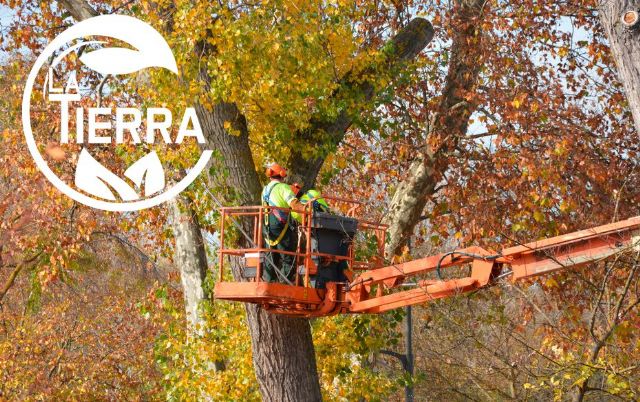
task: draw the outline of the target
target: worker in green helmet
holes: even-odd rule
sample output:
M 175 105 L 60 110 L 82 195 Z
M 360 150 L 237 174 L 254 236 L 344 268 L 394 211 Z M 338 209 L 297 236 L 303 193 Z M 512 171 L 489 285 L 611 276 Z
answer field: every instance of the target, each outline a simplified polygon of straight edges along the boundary
M 324 212 L 329 213 L 331 212 L 330 208 L 328 204 L 319 191 L 315 189 L 311 189 L 306 192 L 302 192 L 302 186 L 296 182 L 290 186 L 292 191 L 304 206 L 310 202 L 312 202 L 314 212 Z M 301 223 L 301 215 L 297 213 L 293 212 L 292 216 L 297 222 Z
M 326 261 L 319 257 L 312 258 L 318 267 L 318 271 L 313 279 L 314 287 L 325 290 L 327 282 L 344 282 L 349 281 L 344 272 L 348 267 L 346 260 L 334 261 Z M 331 214 L 332 212 L 328 204 L 319 191 L 315 189 L 311 189 L 305 192 L 302 191 L 302 186 L 298 183 L 294 183 L 290 186 L 292 191 L 300 201 L 300 203 L 306 206 L 312 202 L 312 209 L 314 214 L 319 213 L 326 213 Z M 292 211 L 292 216 L 299 224 L 301 221 L 301 215 Z M 312 249 L 317 248 L 317 243 L 312 233 Z M 346 255 L 346 250 L 340 255 Z
M 313 202 L 313 207 L 315 211 L 322 212 L 331 212 L 328 204 L 324 198 L 322 198 L 321 194 L 318 190 L 312 189 L 302 195 L 299 199 L 302 204 L 306 204 L 309 202 Z

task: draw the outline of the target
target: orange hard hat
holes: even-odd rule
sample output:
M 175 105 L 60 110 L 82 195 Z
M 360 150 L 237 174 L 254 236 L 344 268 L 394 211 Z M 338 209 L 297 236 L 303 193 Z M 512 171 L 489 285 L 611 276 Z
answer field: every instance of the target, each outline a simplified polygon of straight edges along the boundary
M 297 182 L 296 182 L 291 185 L 291 190 L 292 190 L 294 194 L 296 194 L 302 189 L 302 185 Z
M 287 171 L 277 163 L 272 163 L 266 170 L 266 176 L 270 178 L 276 176 L 282 177 L 283 178 L 287 176 Z

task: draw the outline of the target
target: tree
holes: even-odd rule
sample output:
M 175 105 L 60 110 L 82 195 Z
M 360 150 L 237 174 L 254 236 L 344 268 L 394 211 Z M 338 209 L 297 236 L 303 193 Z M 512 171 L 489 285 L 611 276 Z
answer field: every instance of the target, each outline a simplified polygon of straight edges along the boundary
M 207 147 L 218 150 L 223 156 L 221 163 L 224 172 L 214 173 L 213 181 L 220 180 L 235 191 L 227 199 L 244 206 L 258 203 L 261 185 L 249 141 L 248 105 L 238 103 L 249 98 L 244 95 L 222 95 L 219 85 L 238 86 L 239 82 L 227 82 L 221 73 L 225 69 L 223 46 L 230 44 L 222 41 L 212 44 L 218 33 L 223 40 L 232 40 L 231 44 L 246 39 L 241 36 L 235 39 L 249 21 L 256 20 L 263 25 L 273 18 L 283 32 L 289 31 L 290 18 L 301 18 L 293 26 L 297 29 L 313 22 L 331 26 L 334 18 L 343 29 L 348 27 L 338 8 L 309 4 L 286 5 L 278 2 L 266 8 L 267 16 L 253 5 L 240 3 L 234 6 L 221 6 L 212 11 L 210 5 L 194 6 L 191 2 L 143 4 L 143 8 L 163 20 L 166 33 L 178 44 L 186 47 L 178 58 L 186 62 L 187 51 L 194 51 L 206 60 L 222 59 L 222 69 L 211 68 L 207 63 L 190 71 L 205 91 L 198 100 L 197 112 L 207 139 Z M 416 56 L 429 41 L 433 32 L 429 23 L 424 20 L 416 19 L 390 41 L 377 60 L 365 61 L 363 71 L 358 71 L 356 64 L 342 72 L 333 70 L 333 76 L 323 77 L 331 87 L 318 89 L 329 94 L 322 109 L 294 121 L 283 119 L 274 123 L 273 116 L 265 115 L 263 124 L 272 124 L 271 129 L 282 130 L 281 140 L 292 135 L 301 137 L 303 141 L 292 148 L 293 176 L 304 177 L 307 187 L 312 185 L 327 153 L 338 144 L 362 105 L 371 101 L 375 93 L 375 84 L 368 76 L 372 74 L 387 74 L 402 62 Z M 265 400 L 298 400 L 302 397 L 312 400 L 320 400 L 320 391 L 309 324 L 306 320 L 281 317 L 268 314 L 254 306 L 248 306 L 247 317 L 253 342 L 253 355 L 257 377 Z M 203 247 L 193 212 L 174 209 L 177 255 L 184 277 L 185 295 L 191 317 L 195 314 L 194 304 L 202 299 L 202 295 Z M 85 1 L 69 0 L 61 3 L 77 21 L 99 13 Z M 203 18 L 204 23 L 191 26 L 192 46 L 181 37 L 185 32 L 179 29 L 185 11 L 197 15 L 214 15 L 211 19 Z M 337 41 L 342 39 L 320 30 L 308 39 L 317 46 L 324 40 Z M 285 155 L 277 147 L 283 145 L 276 142 L 271 149 L 272 156 L 281 157 Z M 326 139 L 323 149 L 313 149 L 320 139 Z M 298 43 L 304 50 L 306 38 L 300 36 Z M 350 64 L 347 52 L 339 62 Z M 286 44 L 287 38 L 283 37 L 274 42 L 277 47 L 283 39 Z M 235 25 L 239 27 L 234 32 L 227 29 Z M 310 14 L 315 6 L 320 14 Z M 299 128 L 292 132 L 287 125 Z M 108 6 L 101 5 L 103 10 L 109 10 Z M 343 52 L 337 46 L 335 52 Z M 346 101 L 347 107 L 339 106 Z
M 271 315 L 256 306 L 247 305 L 247 317 L 253 342 L 253 352 L 256 374 L 261 386 L 262 397 L 266 400 L 320 400 L 320 391 L 310 329 L 307 320 Z M 223 104 L 214 107 L 214 115 L 209 117 L 201 108 L 199 113 L 205 118 L 203 125 L 218 135 L 211 137 L 212 146 L 228 155 L 236 155 L 233 159 L 227 157 L 224 162 L 229 175 L 226 182 L 240 193 L 239 201 L 240 205 L 254 205 L 258 203 L 260 184 L 255 171 L 248 140 L 247 122 L 234 104 Z M 430 40 L 430 25 L 422 21 L 416 21 L 393 39 L 388 64 L 414 57 Z M 328 135 L 330 139 L 325 145 L 330 149 L 337 145 L 354 118 L 343 112 L 332 119 L 312 120 L 299 135 L 304 141 L 300 148 Z M 322 155 L 304 159 L 301 152 L 294 148 L 290 165 L 293 177 L 301 178 L 307 188 L 313 184 L 324 159 Z M 367 99 L 373 96 L 373 85 L 367 82 L 358 82 L 355 78 L 353 83 L 347 81 L 338 85 L 345 85 L 347 91 L 355 91 L 357 96 L 363 96 Z M 224 121 L 231 122 L 230 126 L 241 134 L 231 138 L 224 130 Z M 338 90 L 334 96 L 338 100 L 343 94 Z M 236 280 L 240 277 L 236 269 Z M 296 350 L 291 350 L 293 344 Z
M 436 109 L 432 113 L 428 127 L 426 149 L 417 155 L 409 170 L 407 179 L 402 181 L 395 192 L 391 201 L 386 221 L 389 225 L 390 240 L 386 245 L 385 254 L 389 259 L 400 252 L 421 217 L 427 201 L 435 192 L 446 166 L 439 165 L 436 161 L 438 155 L 445 154 L 455 148 L 460 138 L 465 136 L 471 114 L 475 111 L 476 103 L 473 94 L 478 84 L 478 78 L 483 64 L 484 50 L 482 40 L 482 24 L 483 10 L 487 2 L 480 0 L 454 2 L 453 11 L 451 54 L 445 86 Z
M 640 8 L 640 1 L 623 1 L 605 0 L 599 2 L 598 11 L 601 23 L 604 28 L 610 46 L 610 50 L 614 57 L 616 63 L 618 76 L 624 87 L 631 112 L 635 123 L 636 131 L 640 134 L 640 94 L 638 90 L 640 79 L 638 72 L 640 68 L 640 63 L 638 55 L 640 51 L 640 45 L 638 40 L 640 36 L 640 26 L 638 12 Z
M 628 185 L 639 179 L 637 133 L 629 125 L 631 115 L 614 74 L 606 40 L 589 3 L 571 5 L 543 2 L 485 2 L 482 9 L 468 9 L 472 2 L 456 2 L 452 9 L 430 8 L 434 22 L 447 21 L 444 32 L 452 39 L 451 46 L 433 59 L 436 67 L 424 66 L 430 85 L 416 78 L 384 110 L 384 120 L 393 122 L 377 132 L 373 140 L 369 133 L 352 132 L 333 166 L 345 162 L 354 175 L 345 183 L 331 182 L 336 186 L 344 186 L 345 195 L 351 188 L 365 187 L 357 196 L 383 206 L 377 210 L 393 225 L 386 255 L 424 256 L 427 246 L 448 250 L 473 244 L 499 249 L 510 242 L 521 242 L 638 214 L 638 191 Z M 447 365 L 464 365 L 477 350 L 472 346 L 461 351 L 452 362 L 451 355 L 437 357 L 448 350 L 456 350 L 465 337 L 477 340 L 477 331 L 514 331 L 502 322 L 483 322 L 483 316 L 502 310 L 508 299 L 488 303 L 490 312 L 475 304 L 472 297 L 457 301 L 447 301 L 427 309 L 427 319 L 438 310 L 443 318 L 429 328 L 428 349 L 450 335 L 458 339 L 428 355 L 425 371 L 439 380 L 430 390 L 437 389 L 442 398 L 477 397 L 477 388 L 486 387 L 480 399 L 508 398 L 522 390 L 518 369 L 509 366 L 526 359 L 526 353 L 506 341 L 485 348 L 488 354 L 498 349 L 505 360 L 476 371 L 478 362 L 469 365 L 466 380 L 460 380 L 461 372 Z M 593 339 L 586 335 L 588 328 L 580 318 L 587 304 L 598 310 L 598 296 L 591 293 L 592 285 L 613 280 L 602 264 L 534 285 L 544 288 L 544 312 L 558 304 L 563 319 L 556 327 L 560 333 L 548 336 L 544 341 L 562 348 L 562 355 L 576 365 L 589 365 L 589 352 L 577 345 L 597 345 L 609 328 L 606 323 L 596 320 L 605 327 Z M 617 369 L 606 371 L 600 363 L 584 378 L 569 369 L 572 380 L 557 387 L 563 395 L 594 387 L 593 392 L 625 394 L 633 382 L 633 374 L 619 376 Z M 481 385 L 480 374 L 497 370 L 504 374 L 505 386 L 497 390 L 494 383 Z M 458 88 L 456 107 L 442 113 L 442 103 L 449 93 L 444 88 Z M 626 263 L 615 262 L 631 282 L 637 280 L 633 255 Z M 549 374 L 544 389 L 534 387 L 540 396 L 560 380 Z M 568 345 L 560 341 L 566 330 L 579 338 Z M 628 341 L 609 338 L 611 350 L 624 347 Z M 633 310 L 635 296 L 629 295 L 622 303 Z M 623 370 L 635 370 L 621 360 L 613 364 Z M 393 194 L 391 213 L 386 208 L 389 194 Z M 413 240 L 411 250 L 401 247 L 409 238 Z M 468 310 L 478 308 L 478 316 L 467 317 Z M 449 114 L 458 118 L 449 121 L 440 118 Z M 566 306 L 567 300 L 575 300 L 576 308 Z M 461 19 L 462 12 L 476 11 Z M 433 361 L 441 358 L 442 369 Z M 481 299 L 496 295 L 489 291 Z M 532 353 L 540 349 L 529 344 Z M 479 46 L 465 48 L 469 42 Z M 469 131 L 475 121 L 476 131 Z M 608 374 L 611 382 L 602 381 Z
M 399 93 L 379 114 L 379 120 L 390 122 L 372 135 L 354 130 L 332 166 L 351 160 L 358 162 L 348 167 L 352 177 L 331 181 L 348 192 L 357 189 L 360 198 L 385 205 L 385 221 L 390 223 L 390 238 L 386 250 L 387 258 L 400 254 L 406 241 L 419 229 L 418 244 L 427 236 L 444 239 L 455 226 L 463 241 L 480 240 L 513 225 L 515 233 L 543 222 L 546 226 L 532 237 L 558 233 L 560 216 L 574 210 L 589 211 L 594 225 L 610 219 L 605 212 L 615 189 L 624 188 L 619 206 L 634 204 L 624 177 L 637 175 L 634 160 L 638 148 L 629 134 L 622 94 L 613 77 L 606 41 L 588 4 L 564 5 L 549 1 L 533 2 L 534 14 L 522 3 L 459 1 L 449 9 L 435 6 L 423 11 L 436 22 L 446 21 L 440 40 L 452 39 L 445 51 L 430 55 L 432 62 L 423 62 L 412 80 L 400 88 Z M 574 30 L 592 33 L 592 40 L 562 27 L 566 24 Z M 624 173 L 615 175 L 607 166 L 619 166 Z M 491 220 L 503 216 L 499 224 Z

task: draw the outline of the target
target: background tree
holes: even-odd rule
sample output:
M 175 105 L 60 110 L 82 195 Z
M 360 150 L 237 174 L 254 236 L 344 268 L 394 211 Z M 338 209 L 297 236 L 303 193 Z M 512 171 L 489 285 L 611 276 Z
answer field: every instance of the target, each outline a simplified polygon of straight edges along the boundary
M 598 14 L 608 40 L 616 64 L 619 81 L 623 84 L 631 112 L 635 123 L 636 131 L 640 134 L 640 95 L 638 91 L 640 65 L 638 54 L 640 50 L 638 43 L 640 37 L 639 20 L 640 1 L 623 1 L 605 0 L 598 3 Z
M 427 9 L 435 24 L 446 20 L 443 38 L 436 37 L 435 42 L 448 50 L 437 53 L 417 77 L 381 113 L 389 124 L 372 134 L 353 131 L 332 166 L 346 165 L 353 176 L 343 183 L 342 176 L 331 183 L 345 188 L 345 194 L 356 188 L 365 188 L 358 196 L 376 202 L 394 227 L 386 255 L 405 253 L 404 258 L 476 244 L 498 249 L 506 244 L 550 235 L 638 214 L 638 193 L 628 185 L 638 178 L 638 146 L 621 87 L 616 81 L 606 41 L 591 2 L 568 5 L 555 2 L 535 1 L 515 4 L 511 2 L 486 2 L 481 9 L 468 8 L 472 2 L 460 2 L 458 8 L 444 9 L 436 6 Z M 574 326 L 583 336 L 589 328 L 581 316 L 588 306 L 600 306 L 599 300 L 584 288 L 612 280 L 601 264 L 585 272 L 561 274 L 559 282 L 541 282 L 546 299 L 541 310 L 550 309 L 563 299 L 558 292 L 574 287 L 577 307 L 561 326 Z M 432 374 L 432 367 L 443 367 L 439 374 L 442 397 L 455 398 L 464 395 L 488 400 L 506 397 L 525 388 L 522 382 L 507 383 L 500 393 L 467 392 L 478 387 L 479 373 L 497 369 L 493 364 L 463 381 L 457 379 L 467 375 L 454 367 L 447 351 L 460 345 L 454 341 L 440 347 L 427 346 L 435 351 L 422 369 Z M 503 309 L 508 298 L 477 307 L 477 316 L 457 321 L 462 327 L 436 331 L 444 322 L 427 325 L 434 337 L 418 345 L 433 345 L 455 333 L 463 339 L 474 327 L 509 332 L 505 322 L 486 322 L 481 317 Z M 603 379 L 603 367 L 598 365 L 595 377 L 573 377 L 571 383 L 559 386 L 558 377 L 550 376 L 544 384 L 555 384 L 559 393 L 568 394 L 593 387 L 592 396 L 626 392 L 633 380 L 626 377 L 622 389 L 613 383 L 622 379 L 613 371 L 614 382 L 593 384 L 594 378 Z M 441 106 L 453 87 L 459 100 L 452 112 L 459 117 L 443 125 Z M 462 304 L 444 302 L 444 317 L 467 316 Z M 633 257 L 618 265 L 632 281 L 638 280 Z M 574 365 L 587 364 L 589 353 L 580 348 L 572 357 Z M 519 348 L 494 344 L 486 352 L 503 351 L 509 355 Z M 576 352 L 576 345 L 594 345 L 587 336 L 562 349 Z M 623 339 L 609 339 L 608 347 L 618 350 L 628 341 Z M 533 362 L 521 351 L 514 354 L 525 361 L 523 371 L 530 370 Z M 457 10 L 475 11 L 460 21 L 451 15 Z M 477 350 L 461 348 L 460 364 Z M 402 246 L 408 239 L 413 239 L 410 256 Z M 634 295 L 621 302 L 634 310 Z M 554 345 L 562 334 L 547 337 L 544 341 Z M 504 367 L 508 379 L 521 370 Z M 393 194 L 391 214 L 386 211 L 389 194 Z M 464 49 L 464 43 L 475 42 L 481 46 Z M 635 376 L 633 364 L 623 369 Z M 454 57 L 460 51 L 469 52 L 465 57 Z M 434 315 L 434 308 L 428 308 L 427 317 Z M 456 78 L 456 70 L 467 73 Z M 536 395 L 543 395 L 540 387 L 536 387 Z M 521 364 L 505 358 L 508 364 Z

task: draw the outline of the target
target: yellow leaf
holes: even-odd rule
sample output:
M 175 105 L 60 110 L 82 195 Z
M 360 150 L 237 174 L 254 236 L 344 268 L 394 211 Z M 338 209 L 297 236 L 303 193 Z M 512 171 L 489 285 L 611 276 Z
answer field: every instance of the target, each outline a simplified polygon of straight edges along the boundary
M 543 222 L 545 217 L 543 213 L 539 211 L 535 211 L 533 215 L 534 219 L 538 222 Z

